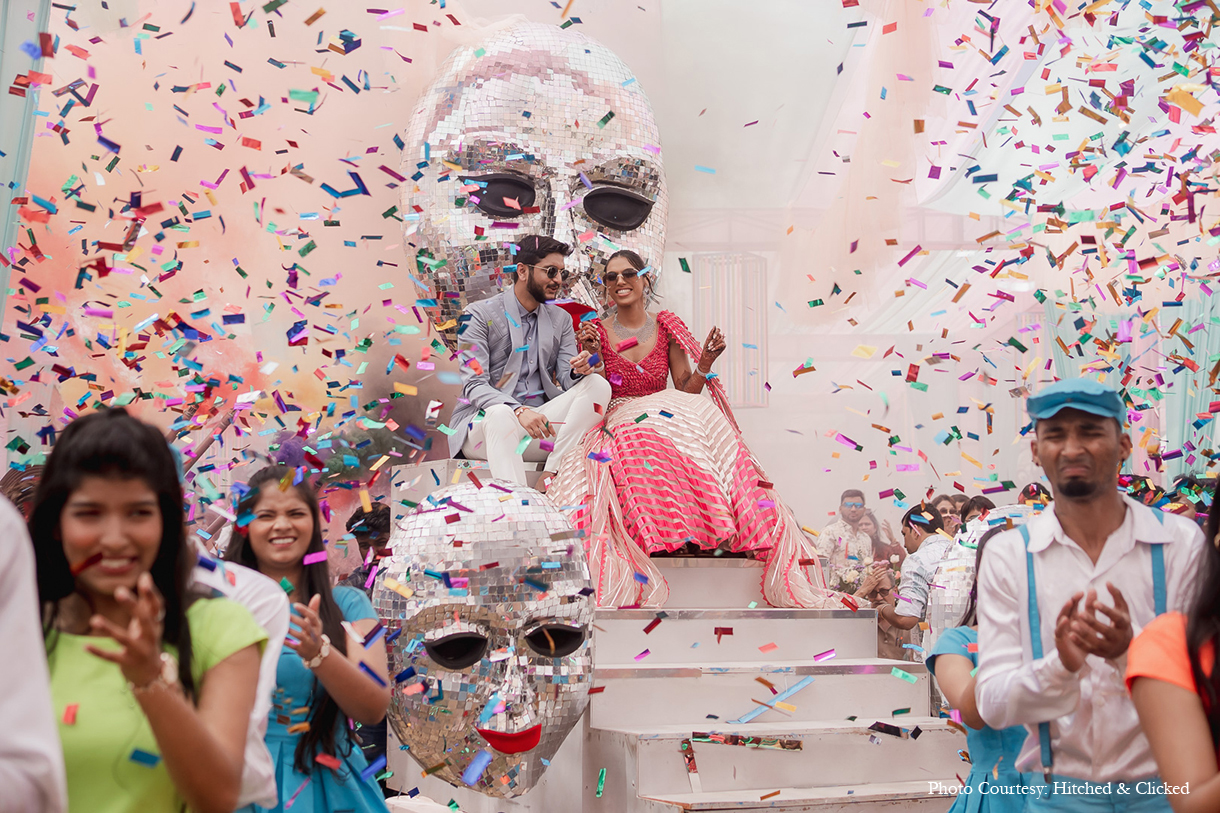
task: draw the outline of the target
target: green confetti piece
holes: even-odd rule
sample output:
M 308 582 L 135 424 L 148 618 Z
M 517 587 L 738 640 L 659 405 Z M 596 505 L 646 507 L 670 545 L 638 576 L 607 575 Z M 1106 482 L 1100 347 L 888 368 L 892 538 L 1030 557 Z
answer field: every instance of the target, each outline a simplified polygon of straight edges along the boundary
M 687 273 L 691 273 L 689 265 L 685 258 L 679 258 L 679 262 L 683 272 Z
M 282 589 L 287 593 L 291 593 L 295 589 L 293 584 L 285 577 L 282 577 L 279 583 Z
M 523 454 L 528 447 L 532 439 L 529 435 L 523 437 L 519 443 L 516 450 L 516 454 L 519 455 Z
M 894 666 L 891 671 L 891 675 L 901 679 L 913 685 L 917 683 L 917 679 L 912 675 Z
M 824 305 L 824 299 L 816 299 L 808 302 L 808 306 L 812 308 Z
M 289 89 L 289 96 L 290 100 L 307 102 L 313 104 L 317 99 L 319 95 L 319 91 L 301 90 L 295 90 Z
M 902 708 L 893 710 L 892 716 L 896 716 L 906 714 L 910 714 L 911 710 L 910 706 L 905 708 Z
M 1019 341 L 1014 337 L 1011 337 L 1006 343 L 1010 345 L 1019 350 L 1018 351 L 1023 353 L 1028 352 L 1028 348 Z
M 597 126 L 602 129 L 615 117 L 615 113 L 611 110 L 597 122 Z
M 648 418 L 648 414 L 644 413 L 633 420 L 636 424 L 640 423 Z
M 599 772 L 596 794 L 597 798 L 601 798 L 603 794 L 606 775 L 606 768 L 602 768 Z

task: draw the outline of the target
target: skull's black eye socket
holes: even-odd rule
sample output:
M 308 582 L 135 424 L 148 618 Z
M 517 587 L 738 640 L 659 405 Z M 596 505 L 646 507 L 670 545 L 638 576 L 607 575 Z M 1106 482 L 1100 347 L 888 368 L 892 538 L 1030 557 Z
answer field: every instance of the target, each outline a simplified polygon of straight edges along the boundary
M 474 633 L 457 633 L 432 642 L 425 642 L 424 646 L 430 658 L 439 665 L 447 669 L 464 669 L 479 662 L 487 649 L 488 641 L 485 636 Z
M 490 216 L 502 218 L 516 218 L 535 205 L 536 193 L 532 180 L 522 176 L 510 174 L 490 174 L 485 176 L 465 178 L 461 179 L 466 183 L 477 183 L 482 186 L 479 190 L 471 192 L 471 196 L 478 199 L 476 204 L 479 209 Z
M 584 631 L 578 628 L 561 625 L 546 625 L 530 633 L 526 638 L 531 648 L 537 653 L 546 657 L 564 657 L 571 654 L 581 647 L 585 639 Z
M 588 192 L 583 199 L 583 208 L 590 218 L 602 225 L 620 231 L 629 231 L 638 228 L 648 217 L 654 204 L 649 199 L 629 190 L 616 187 L 598 187 Z

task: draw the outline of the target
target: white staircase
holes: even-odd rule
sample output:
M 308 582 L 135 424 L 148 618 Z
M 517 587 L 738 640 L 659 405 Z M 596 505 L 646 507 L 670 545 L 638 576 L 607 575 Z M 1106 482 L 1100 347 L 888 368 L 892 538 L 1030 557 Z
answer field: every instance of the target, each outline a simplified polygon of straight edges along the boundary
M 875 610 L 781 610 L 767 607 L 760 594 L 761 566 L 750 560 L 722 558 L 663 558 L 654 560 L 670 584 L 670 603 L 662 610 L 599 610 L 595 616 L 593 693 L 587 715 L 558 752 L 540 785 L 518 799 L 491 799 L 420 775 L 421 769 L 390 741 L 391 787 L 415 788 L 443 805 L 453 799 L 464 813 L 677 813 L 681 811 L 778 811 L 799 812 L 947 811 L 954 798 L 933 788 L 956 787 L 970 767 L 958 757 L 966 737 L 930 714 L 930 676 L 923 664 L 878 659 Z M 711 742 L 720 735 L 757 738 L 752 745 Z M 697 774 L 687 772 L 684 748 L 693 748 Z M 391 810 L 412 808 L 391 801 Z
M 956 752 L 965 746 L 964 736 L 930 713 L 930 676 L 923 665 L 877 658 L 875 611 L 767 609 L 758 594 L 759 566 L 747 560 L 701 559 L 657 559 L 671 587 L 671 604 L 662 610 L 601 610 L 596 617 L 596 687 L 603 689 L 591 697 L 584 748 L 583 810 L 622 813 L 674 813 L 678 811 L 801 811 L 946 810 L 953 798 L 931 791 L 934 783 L 955 787 L 969 769 Z M 764 748 L 704 741 L 717 734 L 759 738 Z M 731 609 L 722 606 L 726 592 L 759 607 Z M 687 772 L 683 748 L 693 747 L 697 776 Z M 673 605 L 702 597 L 708 608 Z M 600 799 L 597 795 L 597 780 L 603 767 L 607 772 Z M 787 739 L 800 750 L 775 748 Z M 803 686 L 785 698 L 785 690 L 799 684 Z M 761 703 L 772 707 L 754 716 Z M 879 721 L 885 730 L 869 730 Z

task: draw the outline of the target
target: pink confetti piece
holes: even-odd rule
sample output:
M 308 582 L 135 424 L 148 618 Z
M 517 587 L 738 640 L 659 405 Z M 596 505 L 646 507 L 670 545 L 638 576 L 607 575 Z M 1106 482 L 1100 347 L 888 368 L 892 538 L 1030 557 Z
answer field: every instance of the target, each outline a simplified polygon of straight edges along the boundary
M 819 662 L 831 659 L 836 656 L 836 650 L 832 648 L 814 656 L 814 661 Z
M 638 662 L 642 660 L 650 655 L 650 650 L 645 648 L 641 653 L 634 657 L 634 660 Z
M 900 267 L 904 266 L 907 262 L 919 253 L 923 248 L 919 245 L 918 245 L 910 251 L 905 257 L 898 262 L 898 266 Z
M 326 561 L 328 557 L 328 551 L 319 551 L 308 554 L 304 557 L 303 564 L 308 565 Z

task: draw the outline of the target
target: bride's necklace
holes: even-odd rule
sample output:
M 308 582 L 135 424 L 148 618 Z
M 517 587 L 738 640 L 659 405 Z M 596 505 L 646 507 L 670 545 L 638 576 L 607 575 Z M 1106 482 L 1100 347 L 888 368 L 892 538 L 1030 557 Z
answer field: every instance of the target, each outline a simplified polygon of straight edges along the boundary
M 656 326 L 656 320 L 651 314 L 647 314 L 644 323 L 641 327 L 633 329 L 623 326 L 619 320 L 618 315 L 616 310 L 613 321 L 613 327 L 616 334 L 623 337 L 635 337 L 640 344 L 646 343 L 651 338 Z

